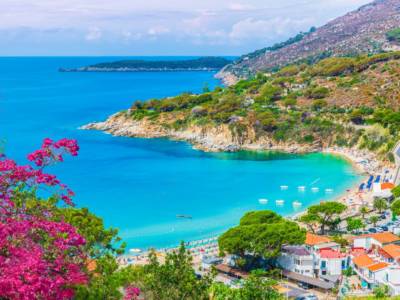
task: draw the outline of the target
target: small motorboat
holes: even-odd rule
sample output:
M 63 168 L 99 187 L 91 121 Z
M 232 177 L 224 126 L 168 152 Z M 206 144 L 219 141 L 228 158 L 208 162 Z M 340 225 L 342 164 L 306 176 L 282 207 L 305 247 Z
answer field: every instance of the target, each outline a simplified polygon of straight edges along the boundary
M 312 192 L 316 193 L 319 192 L 319 188 L 317 187 L 313 187 L 311 188 Z
M 293 203 L 293 206 L 297 207 L 302 206 L 302 203 L 298 201 L 293 201 L 292 205 Z
M 259 203 L 264 205 L 268 203 L 268 199 L 259 199 Z
M 282 190 L 287 190 L 289 187 L 286 185 L 281 185 L 280 188 Z
M 185 215 L 180 214 L 176 215 L 176 218 L 183 219 L 192 219 L 192 216 L 190 215 Z
M 326 191 L 324 192 L 329 193 L 333 193 L 333 189 L 328 188 L 324 190 Z
M 276 204 L 279 205 L 283 205 L 284 204 L 284 200 L 276 200 Z
M 298 189 L 300 191 L 305 191 L 306 189 L 306 187 L 304 186 L 299 186 Z

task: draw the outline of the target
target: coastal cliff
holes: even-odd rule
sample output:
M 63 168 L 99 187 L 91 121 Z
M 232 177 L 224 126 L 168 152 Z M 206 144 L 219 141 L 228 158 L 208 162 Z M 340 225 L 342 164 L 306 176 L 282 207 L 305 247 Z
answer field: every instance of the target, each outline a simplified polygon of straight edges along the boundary
M 90 130 L 100 130 L 118 136 L 149 138 L 161 138 L 163 137 L 188 142 L 192 144 L 194 148 L 209 152 L 249 150 L 267 150 L 280 151 L 290 153 L 308 153 L 322 151 L 321 145 L 316 144 L 312 145 L 306 144 L 300 144 L 292 142 L 278 142 L 271 138 L 266 136 L 257 137 L 257 134 L 253 128 L 247 127 L 240 135 L 227 124 L 223 124 L 216 126 L 207 126 L 191 125 L 183 129 L 175 129 L 147 119 L 137 120 L 132 119 L 125 113 L 117 113 L 103 122 L 99 122 L 91 123 L 81 127 L 81 129 Z

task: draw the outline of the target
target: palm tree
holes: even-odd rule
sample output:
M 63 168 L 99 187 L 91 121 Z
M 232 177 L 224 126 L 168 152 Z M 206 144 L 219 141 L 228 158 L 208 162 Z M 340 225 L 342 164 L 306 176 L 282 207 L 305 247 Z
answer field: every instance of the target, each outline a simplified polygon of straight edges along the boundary
M 369 211 L 368 207 L 366 206 L 362 206 L 361 208 L 360 206 L 360 211 L 359 211 L 362 216 L 362 219 L 365 220 L 365 213 L 366 215 Z
M 375 210 L 379 210 L 377 211 L 381 214 L 384 210 L 388 209 L 388 205 L 386 200 L 382 198 L 378 198 L 374 200 L 374 204 L 373 205 Z
M 374 226 L 375 228 L 376 226 L 376 225 L 379 220 L 378 216 L 372 216 L 370 217 L 370 221 Z

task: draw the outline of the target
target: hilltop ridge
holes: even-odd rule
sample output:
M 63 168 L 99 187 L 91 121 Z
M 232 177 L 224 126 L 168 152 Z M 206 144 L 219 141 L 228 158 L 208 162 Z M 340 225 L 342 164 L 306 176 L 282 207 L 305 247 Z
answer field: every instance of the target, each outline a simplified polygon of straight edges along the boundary
M 244 55 L 240 58 L 222 69 L 218 76 L 223 79 L 230 78 L 229 83 L 233 82 L 232 77 L 239 78 L 247 78 L 261 71 L 266 71 L 275 70 L 286 65 L 298 62 L 305 62 L 312 63 L 324 58 L 334 56 L 350 56 L 362 54 L 374 54 L 387 51 L 399 50 L 398 36 L 396 31 L 400 26 L 400 0 L 377 0 L 372 2 L 329 22 L 324 26 L 317 28 L 312 28 L 308 33 L 301 33 L 295 37 L 285 42 Z M 393 30 L 395 34 L 390 35 Z

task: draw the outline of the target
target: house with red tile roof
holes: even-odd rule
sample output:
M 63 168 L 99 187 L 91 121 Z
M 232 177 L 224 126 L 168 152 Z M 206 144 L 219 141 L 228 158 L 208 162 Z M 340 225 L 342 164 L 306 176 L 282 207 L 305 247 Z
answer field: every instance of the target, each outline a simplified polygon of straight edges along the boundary
M 340 275 L 341 275 L 343 270 L 346 270 L 349 266 L 349 256 L 347 253 L 343 253 L 339 250 L 335 248 L 322 248 L 314 251 L 314 265 L 315 271 L 317 276 L 323 278 L 325 277 L 336 278 L 334 281 L 338 280 Z
M 311 251 L 317 251 L 321 249 L 328 248 L 338 250 L 340 249 L 340 245 L 337 243 L 333 242 L 330 238 L 326 236 L 322 236 L 310 233 L 307 233 L 306 236 L 305 244 L 307 248 Z
M 400 245 L 400 238 L 396 235 L 390 232 L 381 232 L 383 233 L 366 234 L 358 236 L 353 237 L 353 247 L 356 248 L 363 248 L 367 250 L 376 249 L 378 249 L 390 244 L 396 244 Z
M 400 295 L 400 265 L 382 261 L 380 256 L 374 256 L 366 254 L 361 254 L 352 258 L 352 266 L 354 270 L 360 278 L 363 286 L 372 290 L 372 289 L 383 284 L 388 286 L 391 295 Z M 385 249 L 389 252 L 391 252 L 391 247 Z
M 384 261 L 391 263 L 396 262 L 400 262 L 400 245 L 392 244 L 388 244 L 390 245 L 383 246 L 382 248 L 378 249 L 378 254 L 382 259 Z

